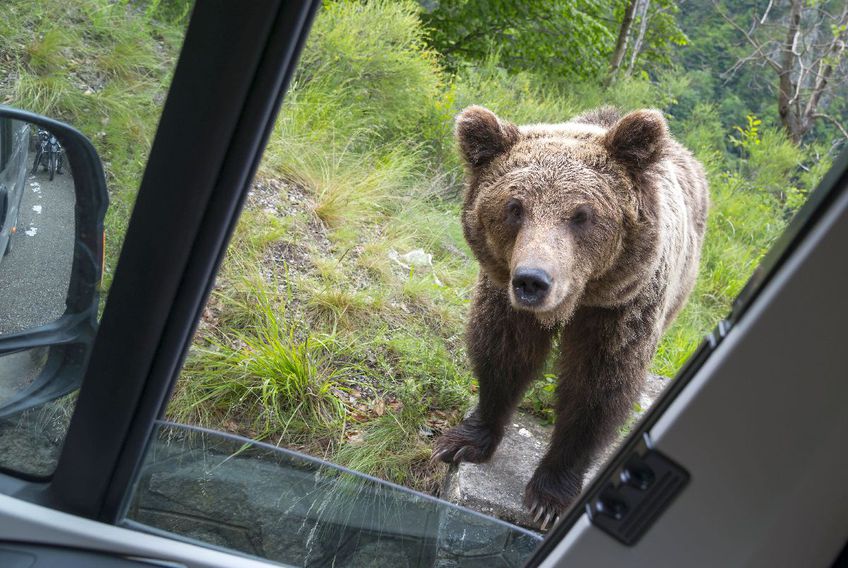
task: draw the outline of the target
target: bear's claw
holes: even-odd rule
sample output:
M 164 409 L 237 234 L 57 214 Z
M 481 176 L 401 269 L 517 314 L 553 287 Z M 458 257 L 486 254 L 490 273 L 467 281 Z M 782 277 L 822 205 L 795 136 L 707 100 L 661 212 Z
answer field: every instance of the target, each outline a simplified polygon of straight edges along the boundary
M 533 516 L 533 523 L 537 524 L 541 519 L 542 521 L 540 528 L 541 531 L 545 531 L 550 523 L 552 528 L 559 520 L 559 512 L 555 508 L 541 504 L 537 499 L 530 508 L 530 515 Z
M 546 508 L 540 506 L 537 501 L 530 509 L 530 515 L 533 515 L 535 511 L 535 515 L 532 522 L 537 523 L 540 519 Z
M 446 448 L 446 449 L 437 450 L 432 453 L 430 461 L 434 463 L 441 461 L 445 461 L 444 457 L 450 450 Z
M 472 417 L 467 419 L 454 428 L 447 431 L 437 440 L 431 458 L 434 463 L 440 461 L 457 464 L 463 461 L 475 463 L 480 463 L 489 459 L 497 445 L 496 438 L 490 429 Z
M 452 461 L 456 464 L 458 464 L 462 461 L 462 457 L 468 452 L 469 448 L 469 446 L 464 446 L 458 450 L 455 454 Z
M 561 514 L 571 505 L 581 489 L 580 482 L 581 477 L 571 472 L 540 467 L 534 474 L 525 491 L 524 503 L 533 519 L 533 524 L 541 522 L 540 530 L 544 531 L 550 526 L 554 526 L 558 521 Z
M 441 461 L 449 463 L 459 464 L 463 459 L 463 458 L 468 452 L 474 449 L 467 445 L 461 447 L 451 454 L 453 449 L 449 448 L 438 449 L 431 454 L 431 462 L 437 462 Z
M 553 513 L 548 513 L 545 518 L 545 519 L 540 528 L 541 531 L 546 531 L 548 524 L 551 520 Z M 553 528 L 559 520 L 559 516 L 556 514 L 553 518 L 553 524 L 551 524 L 551 528 Z

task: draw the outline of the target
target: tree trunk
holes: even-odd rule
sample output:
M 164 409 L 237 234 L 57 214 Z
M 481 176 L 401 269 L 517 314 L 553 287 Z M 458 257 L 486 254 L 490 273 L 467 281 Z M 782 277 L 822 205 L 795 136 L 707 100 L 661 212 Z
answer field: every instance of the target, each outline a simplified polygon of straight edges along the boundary
M 639 0 L 629 0 L 619 32 L 615 48 L 611 60 L 609 75 L 608 79 L 613 77 L 617 74 L 625 55 L 636 6 Z
M 797 55 L 795 51 L 800 31 L 800 25 L 802 4 L 802 0 L 791 0 L 790 11 L 786 38 L 781 51 L 779 77 L 778 109 L 782 124 L 793 143 L 798 144 L 806 131 L 803 126 L 797 108 L 796 86 L 792 78 L 792 72 L 795 60 Z
M 641 4 L 639 7 L 639 19 L 640 21 L 639 32 L 633 46 L 630 62 L 628 68 L 628 74 L 632 74 L 638 56 L 642 48 L 648 23 L 648 13 L 650 5 L 650 0 L 641 0 Z
M 839 122 L 829 116 L 818 113 L 818 106 L 827 87 L 834 70 L 841 60 L 848 40 L 848 4 L 847 2 L 839 18 L 839 22 L 835 28 L 837 30 L 823 58 L 819 60 L 815 83 L 811 94 L 800 120 L 804 127 L 801 136 L 811 128 L 814 121 L 818 118 L 823 118 L 833 122 L 845 136 L 845 129 Z

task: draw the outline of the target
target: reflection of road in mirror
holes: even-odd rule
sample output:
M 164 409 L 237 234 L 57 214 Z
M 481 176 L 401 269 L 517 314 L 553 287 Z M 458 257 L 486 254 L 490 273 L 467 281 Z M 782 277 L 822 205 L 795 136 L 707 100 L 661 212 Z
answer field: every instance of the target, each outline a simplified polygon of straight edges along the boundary
M 56 174 L 52 182 L 40 166 L 36 174 L 28 174 L 20 206 L 16 232 L 12 237 L 12 249 L 0 264 L 0 335 L 19 332 L 52 322 L 64 313 L 72 263 L 75 233 L 74 220 L 75 190 L 69 164 L 65 163 L 62 175 Z

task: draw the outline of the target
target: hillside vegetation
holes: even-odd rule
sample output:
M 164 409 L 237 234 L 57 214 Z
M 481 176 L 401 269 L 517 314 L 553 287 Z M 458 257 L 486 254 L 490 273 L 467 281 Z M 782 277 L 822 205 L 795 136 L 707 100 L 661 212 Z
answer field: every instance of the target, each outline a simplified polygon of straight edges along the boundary
M 654 362 L 654 371 L 670 377 L 728 309 L 762 255 L 830 165 L 835 131 L 819 128 L 802 144 L 792 143 L 773 115 L 754 115 L 765 95 L 748 104 L 739 88 L 730 106 L 704 68 L 678 66 L 700 41 L 683 16 L 671 14 L 664 37 L 647 36 L 644 64 L 611 80 L 600 76 L 616 38 L 616 24 L 600 17 L 588 22 L 597 46 L 578 55 L 596 63 L 584 73 L 552 74 L 550 68 L 531 64 L 537 55 L 551 63 L 545 52 L 528 51 L 526 68 L 504 56 L 506 46 L 491 44 L 466 57 L 448 51 L 452 38 L 450 2 L 442 3 L 442 12 L 426 12 L 413 2 L 328 2 L 319 13 L 184 369 L 167 414 L 174 420 L 222 429 L 305 451 L 422 490 L 434 490 L 443 471 L 429 463 L 432 438 L 461 418 L 477 390 L 463 351 L 463 326 L 478 268 L 463 239 L 459 219 L 462 174 L 452 137 L 452 116 L 469 104 L 483 104 L 513 122 L 556 122 L 604 103 L 627 110 L 650 106 L 665 111 L 673 132 L 707 167 L 713 201 L 700 277 L 689 304 L 664 338 Z M 70 0 L 62 3 L 8 1 L 0 29 L 0 101 L 65 119 L 91 137 L 106 163 L 112 202 L 107 223 L 109 269 L 113 268 L 181 40 L 187 10 L 180 4 Z M 554 379 L 548 375 L 528 392 L 525 408 L 549 419 Z M 726 31 L 715 16 L 708 32 Z M 619 14 L 627 2 L 612 2 Z

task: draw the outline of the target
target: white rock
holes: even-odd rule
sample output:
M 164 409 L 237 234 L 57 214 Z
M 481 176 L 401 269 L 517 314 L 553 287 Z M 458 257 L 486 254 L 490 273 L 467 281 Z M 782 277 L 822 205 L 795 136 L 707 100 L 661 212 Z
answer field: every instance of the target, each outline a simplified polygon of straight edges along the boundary
M 426 252 L 422 249 L 415 249 L 404 254 L 399 254 L 396 250 L 391 249 L 388 254 L 388 258 L 396 263 L 406 270 L 410 270 L 414 267 L 422 268 L 423 267 L 430 267 L 435 282 L 437 286 L 443 286 L 442 282 L 438 279 L 433 269 L 432 254 Z

